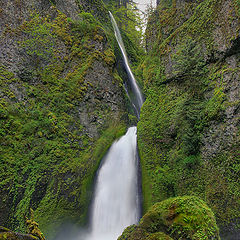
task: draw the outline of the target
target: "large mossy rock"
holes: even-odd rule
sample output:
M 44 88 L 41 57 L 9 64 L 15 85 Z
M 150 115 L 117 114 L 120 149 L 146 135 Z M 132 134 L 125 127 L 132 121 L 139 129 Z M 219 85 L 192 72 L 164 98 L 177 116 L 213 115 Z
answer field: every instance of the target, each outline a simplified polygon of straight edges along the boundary
M 215 217 L 212 211 L 203 201 L 198 198 L 194 196 L 185 196 L 181 197 L 170 198 L 161 202 L 157 203 L 151 207 L 149 211 L 144 215 L 140 222 L 139 226 L 133 225 L 125 229 L 124 233 L 117 240 L 140 240 L 144 239 L 153 240 L 167 240 L 178 239 L 187 240 L 220 239 L 218 227 L 217 228 Z

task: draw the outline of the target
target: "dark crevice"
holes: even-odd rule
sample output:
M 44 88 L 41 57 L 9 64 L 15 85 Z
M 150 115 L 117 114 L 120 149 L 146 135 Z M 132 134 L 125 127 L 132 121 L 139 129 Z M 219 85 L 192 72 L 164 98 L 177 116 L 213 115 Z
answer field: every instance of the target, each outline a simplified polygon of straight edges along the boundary
M 239 37 L 233 41 L 231 48 L 226 51 L 224 56 L 224 60 L 228 57 L 232 57 L 230 56 L 240 53 L 240 37 Z
M 174 81 L 180 82 L 184 80 L 185 76 L 183 75 L 179 76 L 181 75 L 177 76 L 174 76 L 165 80 L 166 81 L 161 82 L 160 85 L 164 85 L 170 83 Z
M 236 38 L 236 39 L 232 41 L 232 43 L 231 47 L 224 52 L 218 52 L 219 57 L 213 56 L 216 55 L 212 52 L 210 56 L 208 58 L 206 62 L 206 66 L 208 64 L 214 63 L 221 62 L 225 60 L 226 60 L 226 58 L 230 57 L 236 54 L 240 53 L 240 37 Z

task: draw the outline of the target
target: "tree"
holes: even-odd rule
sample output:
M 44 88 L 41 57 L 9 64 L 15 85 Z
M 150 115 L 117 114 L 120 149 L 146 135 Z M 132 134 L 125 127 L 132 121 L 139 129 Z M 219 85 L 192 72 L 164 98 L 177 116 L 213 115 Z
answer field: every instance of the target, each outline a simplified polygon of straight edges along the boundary
M 111 11 L 113 14 L 117 22 L 120 29 L 125 32 L 128 37 L 136 46 L 140 46 L 141 45 L 142 33 L 142 27 L 141 22 L 140 13 L 135 3 L 131 0 L 118 0 L 117 2 L 115 1 L 111 1 L 108 6 Z
M 173 74 L 176 76 L 180 76 L 186 78 L 199 78 L 199 77 L 204 75 L 207 71 L 206 67 L 204 66 L 206 65 L 200 46 L 191 37 L 187 37 L 183 43 L 179 45 L 179 46 L 175 54 L 173 54 L 173 58 L 174 62 L 173 67 Z

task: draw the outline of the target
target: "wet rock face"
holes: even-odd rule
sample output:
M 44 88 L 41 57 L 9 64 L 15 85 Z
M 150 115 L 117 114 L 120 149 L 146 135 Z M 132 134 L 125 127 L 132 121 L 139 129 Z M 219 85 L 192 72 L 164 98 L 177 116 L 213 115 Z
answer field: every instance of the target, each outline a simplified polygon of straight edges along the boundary
M 240 76 L 239 72 L 227 72 L 223 74 L 224 93 L 226 94 L 226 102 L 228 102 L 222 114 L 222 121 L 214 121 L 206 131 L 202 140 L 202 154 L 203 158 L 207 161 L 217 156 L 219 153 L 228 151 L 234 143 L 238 141 L 237 136 L 239 124 L 240 111 L 238 102 L 240 94 Z M 226 59 L 226 64 L 228 68 L 236 69 L 240 66 L 238 61 L 239 55 L 235 53 L 234 55 Z
M 171 53 L 166 58 L 167 73 L 171 77 L 172 65 L 172 60 L 171 55 L 176 52 L 177 45 L 175 41 L 180 43 L 183 38 L 184 32 L 192 31 L 193 34 L 196 34 L 196 38 L 199 38 L 199 44 L 201 45 L 206 62 L 216 61 L 233 54 L 239 52 L 239 30 L 239 18 L 235 8 L 234 2 L 229 0 L 230 1 L 221 1 L 216 4 L 212 1 L 201 3 L 205 1 L 177 1 L 165 7 L 168 1 L 164 1 L 160 2 L 158 9 L 150 18 L 147 33 L 149 32 L 149 36 L 147 39 L 147 49 L 151 50 L 151 46 L 153 46 L 156 34 L 160 35 L 160 44 L 167 40 L 171 42 L 169 50 Z M 195 24 L 191 21 L 196 21 L 200 18 L 203 11 L 207 12 L 206 17 L 202 18 L 202 25 Z M 161 23 L 160 28 L 153 27 L 154 23 L 156 24 L 159 22 Z M 174 33 L 179 27 L 179 34 L 175 35 Z
M 14 1 L 10 3 L 9 1 L 1 0 L 0 28 L 1 32 L 0 61 L 4 68 L 13 73 L 24 82 L 30 82 L 34 85 L 39 84 L 39 78 L 35 70 L 34 62 L 27 56 L 26 52 L 20 49 L 18 42 L 25 38 L 24 33 L 18 30 L 17 34 L 14 33 L 14 29 L 18 29 L 24 26 L 24 21 L 28 21 L 34 13 L 40 13 L 39 17 L 44 16 L 48 16 L 52 19 L 57 17 L 59 11 L 74 20 L 82 22 L 78 14 L 81 10 L 90 11 L 97 16 L 106 10 L 102 5 L 100 1 L 92 1 L 92 2 L 81 0 L 77 5 L 75 0 L 64 1 L 58 0 L 53 2 L 55 6 L 49 0 L 35 1 Z M 86 74 L 85 81 L 89 83 L 89 91 L 82 102 L 79 102 L 80 107 L 78 107 L 76 116 L 79 116 L 83 125 L 89 129 L 89 136 L 94 138 L 100 136 L 97 132 L 98 126 L 103 124 L 104 121 L 100 119 L 98 121 L 99 116 L 94 116 L 101 105 L 105 107 L 100 107 L 112 111 L 115 117 L 122 111 L 123 101 L 122 89 L 114 83 L 113 72 L 113 66 L 115 59 L 109 64 L 102 61 L 94 61 L 91 67 Z M 93 39 L 87 44 L 95 51 L 103 54 L 109 47 L 104 31 L 99 33 L 100 39 Z M 14 93 L 18 101 L 23 101 L 26 96 L 26 92 L 23 86 L 17 83 L 11 83 L 9 86 Z M 54 43 L 59 55 L 61 59 L 67 58 L 70 53 L 67 45 L 58 38 Z M 46 68 L 50 62 L 45 60 L 41 62 L 42 68 Z M 71 67 L 76 67 L 80 59 L 71 61 Z M 65 74 L 69 71 L 65 69 Z M 104 17 L 108 16 L 107 12 Z
M 110 111 L 113 117 L 117 119 L 119 114 L 121 111 L 119 101 L 122 97 L 122 92 L 116 86 L 114 83 L 114 79 L 112 78 L 112 74 L 110 70 L 104 66 L 104 63 L 100 61 L 95 61 L 92 66 L 92 69 L 88 71 L 85 77 L 90 84 L 89 91 L 88 91 L 78 109 L 79 117 L 80 121 L 85 127 L 89 129 L 89 136 L 93 138 L 99 138 L 98 127 L 102 125 L 104 121 L 104 117 L 99 115 L 99 110 L 104 111 Z M 121 100 L 121 101 L 123 105 L 123 100 Z M 91 70 L 94 69 L 94 71 Z
M 70 18 L 74 20 L 80 20 L 79 15 L 78 15 L 82 10 L 91 12 L 97 16 L 100 12 L 106 11 L 101 2 L 97 1 L 93 1 L 91 4 L 89 1 L 81 0 L 78 5 L 75 0 L 61 1 L 63 0 L 57 0 L 52 3 L 48 0 L 35 1 L 35 0 L 28 1 L 24 0 L 17 1 L 17 0 L 10 2 L 6 0 L 1 0 L 0 23 L 1 40 L 0 53 L 0 60 L 3 65 L 7 66 L 10 71 L 17 72 L 21 66 L 22 61 L 25 56 L 19 49 L 17 42 L 21 40 L 24 36 L 19 32 L 18 36 L 11 34 L 11 29 L 14 29 L 22 25 L 24 22 L 29 20 L 32 14 L 37 13 L 41 16 L 50 16 L 51 18 L 55 18 L 57 14 L 56 9 L 60 11 Z M 105 22 L 109 21 L 107 12 L 103 15 L 106 17 Z M 66 46 L 62 45 L 58 48 L 64 48 L 60 51 L 64 52 Z M 62 43 L 58 42 L 59 46 Z
M 78 0 L 80 8 L 87 12 L 93 12 L 94 16 L 95 16 L 101 21 L 106 23 L 106 22 L 110 21 L 109 15 L 107 9 L 103 7 L 102 2 L 101 0 Z
M 157 10 L 150 17 L 148 21 L 146 32 L 147 37 L 146 40 L 146 47 L 147 51 L 150 51 L 157 39 L 156 38 L 158 35 L 160 38 L 161 43 L 169 37 L 172 33 L 192 16 L 195 9 L 201 1 L 197 0 L 198 1 L 175 0 L 177 1 L 159 0 L 158 3 Z M 156 25 L 160 22 L 161 24 L 160 28 L 156 28 Z

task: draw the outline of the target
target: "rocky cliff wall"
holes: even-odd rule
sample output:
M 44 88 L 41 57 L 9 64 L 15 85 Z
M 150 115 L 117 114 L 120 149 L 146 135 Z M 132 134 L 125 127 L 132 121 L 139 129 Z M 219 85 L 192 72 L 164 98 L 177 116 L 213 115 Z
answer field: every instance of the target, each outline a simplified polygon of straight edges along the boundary
M 239 42 L 239 0 L 216 1 L 212 0 L 196 1 L 172 0 L 174 1 L 160 1 L 158 8 L 150 17 L 147 32 L 147 42 L 148 56 L 142 65 L 143 79 L 145 79 L 145 91 L 147 98 L 141 113 L 141 119 L 138 125 L 138 140 L 143 171 L 143 182 L 144 204 L 145 209 L 155 202 L 174 196 L 189 194 L 198 196 L 205 200 L 215 213 L 223 239 L 237 239 L 239 235 L 239 161 L 239 83 L 239 51 L 240 47 Z
M 0 224 L 18 231 L 25 231 L 24 215 L 28 215 L 30 206 L 35 212 L 35 217 L 42 230 L 48 237 L 52 236 L 59 226 L 65 221 L 85 223 L 91 194 L 91 185 L 97 168 L 101 159 L 113 140 L 123 134 L 126 126 L 126 111 L 122 81 L 115 68 L 115 57 L 113 47 L 113 33 L 109 31 L 110 23 L 106 10 L 101 1 L 47 1 L 28 1 L 22 0 L 10 1 L 0 0 L 0 7 L 0 136 L 1 148 L 0 185 Z

